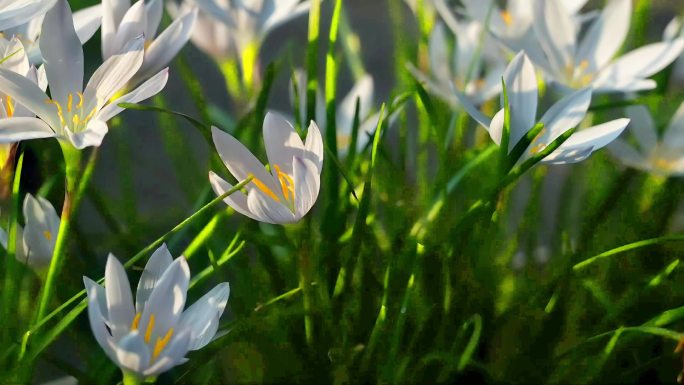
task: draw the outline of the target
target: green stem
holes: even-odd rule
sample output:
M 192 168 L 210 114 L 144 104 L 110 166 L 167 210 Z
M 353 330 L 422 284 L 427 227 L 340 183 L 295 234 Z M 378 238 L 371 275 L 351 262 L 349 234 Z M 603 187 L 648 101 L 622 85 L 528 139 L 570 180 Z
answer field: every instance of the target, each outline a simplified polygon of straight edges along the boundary
M 143 379 L 136 374 L 125 370 L 122 370 L 123 376 L 123 385 L 139 385 L 143 384 Z M 145 383 L 149 383 L 146 380 Z

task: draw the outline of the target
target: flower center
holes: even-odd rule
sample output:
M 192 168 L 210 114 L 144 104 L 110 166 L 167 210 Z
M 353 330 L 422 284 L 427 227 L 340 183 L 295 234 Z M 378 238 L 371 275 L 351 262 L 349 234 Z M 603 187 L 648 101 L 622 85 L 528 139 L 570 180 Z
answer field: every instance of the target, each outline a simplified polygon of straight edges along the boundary
M 164 337 L 157 337 L 157 338 L 154 344 L 152 354 L 150 360 L 150 364 L 160 355 L 163 350 L 168 344 L 174 333 L 174 328 L 169 328 Z M 145 331 L 144 340 L 146 344 L 150 343 L 155 323 L 155 315 L 151 314 Z M 132 322 L 131 330 L 138 330 L 140 321 L 142 314 L 141 312 L 137 312 Z
M 280 166 L 275 164 L 274 163 L 273 168 L 275 170 L 277 179 L 281 189 L 282 197 L 290 210 L 294 212 L 295 190 L 295 183 L 291 176 L 281 170 Z M 278 203 L 283 203 L 280 197 L 262 181 L 254 176 L 253 174 L 249 174 L 248 177 L 253 179 L 250 181 L 262 192 Z
M 84 100 L 82 92 L 77 92 L 76 95 L 78 99 L 77 103 L 75 103 L 74 93 L 69 93 L 67 98 L 66 109 L 58 102 L 52 99 L 46 100 L 46 103 L 51 104 L 55 106 L 62 125 L 70 128 L 72 132 L 79 132 L 86 128 L 88 121 L 93 117 L 97 110 L 96 106 L 89 112 L 84 111 Z
M 508 10 L 505 10 L 501 11 L 501 17 L 504 22 L 507 26 L 511 26 L 513 22 L 513 18 L 511 14 Z
M 589 72 L 588 71 L 590 64 L 588 60 L 585 59 L 581 61 L 577 67 L 569 66 L 568 70 L 568 74 L 572 80 L 572 85 L 578 88 L 586 86 L 590 84 L 594 79 L 594 74 Z

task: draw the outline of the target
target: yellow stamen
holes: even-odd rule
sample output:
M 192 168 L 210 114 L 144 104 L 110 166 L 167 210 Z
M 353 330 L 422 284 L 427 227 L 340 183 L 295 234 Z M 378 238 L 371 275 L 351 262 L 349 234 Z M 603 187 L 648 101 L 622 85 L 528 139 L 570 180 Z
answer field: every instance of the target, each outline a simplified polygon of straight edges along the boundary
M 287 174 L 281 171 L 280 167 L 278 165 L 274 165 L 274 168 L 277 174 L 280 183 L 284 198 L 287 200 L 291 200 L 288 198 L 291 191 L 294 198 L 294 182 L 292 178 Z
M 173 328 L 170 328 L 166 334 L 162 339 L 158 337 L 153 350 L 152 359 L 156 359 L 159 355 L 161 352 L 169 342 L 173 334 L 174 330 Z
M 70 112 L 72 111 L 73 99 L 73 94 L 69 93 L 68 96 L 67 107 L 67 111 Z
M 55 105 L 56 106 L 58 115 L 62 124 L 65 124 L 62 108 L 59 103 L 53 100 L 49 99 L 45 101 L 47 102 L 46 103 Z
M 508 26 L 512 25 L 513 21 L 513 18 L 511 14 L 508 10 L 505 10 L 501 11 L 501 16 L 505 24 Z
M 543 144 L 539 144 L 535 146 L 529 151 L 533 154 L 536 154 L 543 150 L 543 149 L 547 146 Z
M 141 312 L 137 312 L 132 322 L 131 327 L 131 331 L 136 330 L 138 330 L 139 324 L 142 314 Z
M 588 60 L 585 59 L 581 61 L 579 67 L 582 71 L 586 70 L 589 66 L 589 64 Z
M 149 320 L 147 328 L 144 337 L 145 343 L 149 343 L 150 341 L 153 329 L 154 328 L 155 318 L 154 314 L 151 314 Z
M 8 117 L 12 117 L 14 114 L 15 109 L 13 104 L 11 96 L 8 95 L 6 98 L 6 109 L 7 115 Z
M 97 109 L 97 107 L 94 107 L 90 112 L 83 120 L 83 122 L 87 122 L 88 121 L 92 118 L 95 113 Z
M 81 122 L 79 117 L 78 114 L 76 114 L 72 117 L 72 121 L 74 125 L 79 125 L 80 123 Z
M 248 174 L 248 178 L 252 177 L 252 183 L 254 183 L 256 187 L 270 197 L 277 202 L 281 202 L 278 196 L 266 185 L 252 174 Z
M 43 233 L 44 237 L 49 241 L 53 240 L 52 239 L 52 233 L 50 231 L 46 230 Z
M 83 107 L 83 103 L 84 99 L 83 98 L 83 94 L 81 92 L 77 92 L 77 96 L 79 97 L 79 101 L 77 105 L 74 107 L 77 109 L 79 109 Z
M 659 158 L 654 161 L 656 167 L 660 169 L 667 170 L 669 170 L 673 168 L 674 162 L 661 158 Z

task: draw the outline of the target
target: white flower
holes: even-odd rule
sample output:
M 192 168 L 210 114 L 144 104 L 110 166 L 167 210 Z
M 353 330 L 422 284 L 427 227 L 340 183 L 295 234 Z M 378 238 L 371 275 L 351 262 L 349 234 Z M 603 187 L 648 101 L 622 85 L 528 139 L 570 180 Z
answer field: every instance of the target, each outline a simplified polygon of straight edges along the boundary
M 519 52 L 511 62 L 504 73 L 504 81 L 508 93 L 510 117 L 510 128 L 509 153 L 536 123 L 536 118 L 538 97 L 537 81 L 534 67 L 524 52 Z M 585 88 L 566 96 L 549 108 L 539 121 L 544 123 L 544 128 L 530 143 L 520 159 L 522 161 L 531 157 L 538 153 L 567 131 L 579 125 L 586 115 L 591 100 L 592 88 Z M 555 164 L 572 163 L 584 160 L 594 151 L 613 141 L 624 130 L 630 119 L 617 119 L 612 121 L 578 131 L 572 135 L 554 151 L 543 159 L 542 162 Z M 504 125 L 504 109 L 499 110 L 492 119 L 487 118 L 464 96 L 459 94 L 460 101 L 470 115 L 488 130 L 490 136 L 495 143 L 500 144 Z
M 247 194 L 238 191 L 226 198 L 225 202 L 238 212 L 253 219 L 264 222 L 277 224 L 298 222 L 313 206 L 319 193 L 323 158 L 323 143 L 318 126 L 312 121 L 308 128 L 306 143 L 303 143 L 291 124 L 281 116 L 269 112 L 264 119 L 263 132 L 266 151 L 270 165 L 270 174 L 262 164 L 248 149 L 232 136 L 212 126 L 212 136 L 218 153 L 231 174 L 240 182 L 252 177 L 251 182 L 246 186 Z M 232 188 L 230 184 L 211 171 L 209 176 L 212 187 L 217 195 L 222 195 Z
M 3 30 L 4 35 L 9 37 L 13 36 L 19 38 L 25 46 L 26 53 L 31 63 L 37 65 L 42 63 L 43 59 L 41 55 L 38 42 L 42 27 L 44 15 L 33 17 L 30 21 L 12 28 Z M 73 22 L 75 30 L 81 44 L 85 44 L 95 33 L 99 29 L 102 17 L 102 5 L 99 4 L 74 12 L 73 17 Z
M 40 16 L 48 11 L 55 4 L 56 0 L 0 0 L 0 31 L 2 31 L 25 23 L 32 19 Z
M 54 208 L 49 201 L 41 197 L 34 198 L 31 194 L 27 194 L 23 203 L 23 211 L 25 222 L 25 227 L 17 226 L 17 238 L 15 255 L 16 259 L 39 271 L 48 267 L 51 261 L 61 221 Z M 4 230 L 0 229 L 0 243 L 6 250 L 8 243 L 8 235 Z
M 166 246 L 162 245 L 153 254 L 146 265 L 139 281 L 134 304 L 130 285 L 124 267 L 111 253 L 107 261 L 105 273 L 105 288 L 85 276 L 84 281 L 88 297 L 88 315 L 93 333 L 97 341 L 110 359 L 125 372 L 141 379 L 155 376 L 187 361 L 185 355 L 190 351 L 199 349 L 210 343 L 218 329 L 218 322 L 225 308 L 229 294 L 229 283 L 219 284 L 184 311 L 190 276 L 188 265 L 183 255 L 174 261 Z
M 684 37 L 647 45 L 629 52 L 617 59 L 613 59 L 625 40 L 628 32 L 632 10 L 632 0 L 610 0 L 598 17 L 592 21 L 580 40 L 580 27 L 572 20 L 572 14 L 565 9 L 559 0 L 537 0 L 534 6 L 535 14 L 533 25 L 538 40 L 546 56 L 530 56 L 537 66 L 543 69 L 552 81 L 568 88 L 577 89 L 590 86 L 597 92 L 629 92 L 653 89 L 656 85 L 655 81 L 648 78 L 668 65 L 678 57 L 684 48 Z
M 138 102 L 158 93 L 165 86 L 168 74 L 163 70 L 133 91 L 114 100 L 113 97 L 122 91 L 125 85 L 139 69 L 143 60 L 143 38 L 139 37 L 131 41 L 125 50 L 107 60 L 97 69 L 84 89 L 83 84 L 83 50 L 74 29 L 70 8 L 66 0 L 59 0 L 55 7 L 46 14 L 40 39 L 40 47 L 45 60 L 45 68 L 50 89 L 51 98 L 30 80 L 9 70 L 0 68 L 0 91 L 24 106 L 40 118 L 20 118 L 0 119 L 0 142 L 15 142 L 21 140 L 52 137 L 69 142 L 77 149 L 93 146 L 99 146 L 108 129 L 106 122 L 124 110 L 116 104 L 123 102 Z
M 190 38 L 197 16 L 196 8 L 189 9 L 172 22 L 166 29 L 155 38 L 163 14 L 163 0 L 152 0 L 145 3 L 144 0 L 139 0 L 131 6 L 130 0 L 103 0 L 102 32 L 101 30 L 103 59 L 107 59 L 123 51 L 129 42 L 142 34 L 146 38 L 144 62 L 131 82 L 134 85 L 145 80 L 156 73 L 168 64 L 178 53 Z
M 636 146 L 632 146 L 625 140 L 621 138 L 616 139 L 608 148 L 611 153 L 627 166 L 665 176 L 684 176 L 684 102 L 682 104 L 672 118 L 660 137 L 651 115 L 644 106 L 631 106 L 626 109 L 627 115 L 631 118 L 630 131 L 636 142 Z

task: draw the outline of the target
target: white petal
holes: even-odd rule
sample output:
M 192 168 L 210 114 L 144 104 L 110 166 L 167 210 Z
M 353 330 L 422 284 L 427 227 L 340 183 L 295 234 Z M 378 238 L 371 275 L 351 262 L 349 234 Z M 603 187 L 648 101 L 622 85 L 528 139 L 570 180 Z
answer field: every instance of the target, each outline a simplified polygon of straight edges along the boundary
M 276 5 L 276 10 L 262 25 L 261 32 L 262 36 L 266 36 L 270 31 L 287 22 L 308 12 L 310 7 L 310 1 L 304 1 L 293 8 Z
M 3 7 L 0 11 L 0 30 L 3 31 L 20 25 L 28 22 L 33 18 L 38 17 L 46 12 L 54 6 L 56 0 L 37 0 L 33 1 L 8 1 L 4 2 Z
M 229 134 L 222 131 L 215 127 L 212 127 L 212 136 L 217 152 L 230 172 L 238 181 L 242 181 L 248 178 L 251 174 L 275 193 L 279 194 L 280 186 L 276 185 L 274 178 L 266 170 L 261 162 L 241 143 Z M 248 190 L 254 189 L 253 182 L 248 185 Z
M 363 120 L 370 113 L 372 106 L 374 94 L 374 83 L 372 78 L 368 75 L 364 75 L 354 86 L 345 97 L 337 108 L 336 114 L 337 133 L 351 135 L 355 112 L 357 99 L 359 100 L 359 117 Z
M 591 88 L 585 88 L 566 96 L 554 104 L 544 115 L 540 121 L 545 124 L 543 133 L 539 137 L 536 142 L 547 145 L 567 131 L 577 126 L 585 117 L 590 104 L 592 96 L 592 92 Z
M 16 117 L 12 118 L 8 118 L 0 119 L 0 143 L 12 143 L 25 140 L 55 137 L 55 134 L 47 124 L 41 120 L 36 118 L 22 117 Z
M 136 83 L 140 80 L 144 80 L 164 67 L 174 58 L 187 42 L 190 37 L 197 18 L 197 9 L 193 9 L 182 17 L 177 19 L 167 28 L 147 47 L 143 64 L 139 71 L 135 76 L 133 82 Z
M 66 135 L 69 140 L 75 148 L 80 149 L 87 147 L 93 146 L 97 147 L 101 145 L 102 140 L 108 131 L 108 127 L 106 123 L 100 120 L 90 120 L 85 130 L 77 133 L 73 133 L 67 128 L 65 129 Z
M 435 78 L 441 82 L 451 82 L 451 70 L 449 66 L 449 61 L 447 49 L 448 47 L 444 26 L 441 22 L 434 26 L 429 39 L 428 46 L 430 62 L 430 68 Z
M 69 93 L 75 94 L 83 90 L 83 82 L 84 60 L 82 47 L 74 28 L 71 10 L 66 0 L 58 0 L 57 4 L 45 15 L 39 44 L 44 60 L 52 98 L 61 104 L 66 105 L 67 97 Z
M 23 204 L 23 212 L 25 220 L 25 229 L 22 237 L 28 247 L 31 259 L 35 260 L 36 264 L 42 264 L 49 263 L 52 257 L 60 225 L 60 219 L 51 203 L 42 197 L 35 198 L 30 194 L 26 194 Z
M 623 140 L 619 138 L 609 144 L 606 148 L 609 152 L 612 155 L 618 159 L 624 164 L 628 166 L 643 169 L 647 163 L 647 160 L 644 155 L 640 153 L 633 147 Z
M 165 271 L 150 295 L 149 299 L 140 319 L 139 328 L 147 337 L 149 331 L 149 340 L 145 340 L 149 343 L 155 343 L 158 338 L 163 338 L 170 328 L 175 328 L 180 318 L 185 304 L 190 273 L 185 257 L 181 256 L 174 261 Z M 154 322 L 150 323 L 151 317 L 154 317 Z
M 586 60 L 588 65 L 585 72 L 590 73 L 594 73 L 609 62 L 622 45 L 627 35 L 629 28 L 632 10 L 632 0 L 610 0 L 603 10 L 599 18 L 595 20 L 583 38 L 578 50 L 577 55 L 576 65 L 579 65 L 582 60 Z
M 626 115 L 630 120 L 629 130 L 634 136 L 640 149 L 645 153 L 651 150 L 655 147 L 658 140 L 658 136 L 654 122 L 647 108 L 640 105 L 638 106 L 630 106 L 625 109 Z
M 180 321 L 180 330 L 191 329 L 191 336 L 189 346 L 189 350 L 197 350 L 208 344 L 213 338 L 218 328 L 218 322 L 226 306 L 230 291 L 229 284 L 224 282 L 219 284 L 193 304 L 184 312 Z
M 308 159 L 295 157 L 294 160 L 295 205 L 296 217 L 301 218 L 308 213 L 315 203 L 319 193 L 320 187 L 320 178 L 319 171 L 314 163 Z
M 143 36 L 146 32 L 147 16 L 144 0 L 138 0 L 131 6 L 125 14 L 119 25 L 114 39 L 112 56 L 118 54 L 131 41 L 135 39 L 139 36 Z
M 82 9 L 74 13 L 73 16 L 74 24 L 76 33 L 80 40 L 81 44 L 85 44 L 95 33 L 99 28 L 101 24 L 103 8 L 102 4 L 98 4 L 93 6 Z
M 162 275 L 173 262 L 173 258 L 167 248 L 166 244 L 162 244 L 151 256 L 147 263 L 139 280 L 136 292 L 135 305 L 136 312 L 142 312 L 154 288 L 160 280 Z
M 3 93 L 12 97 L 15 101 L 33 112 L 46 122 L 53 128 L 62 128 L 55 107 L 48 103 L 49 98 L 37 85 L 27 78 L 12 71 L 6 69 L 0 68 L 0 89 Z
M 629 119 L 622 118 L 582 130 L 574 134 L 552 153 L 541 162 L 546 163 L 551 163 L 555 164 L 572 163 L 586 159 L 592 152 L 599 149 L 608 144 L 620 135 L 629 122 Z
M 106 293 L 109 325 L 114 340 L 118 341 L 122 338 L 127 335 L 130 330 L 135 313 L 130 284 L 124 268 L 115 256 L 109 254 L 106 265 L 105 274 L 105 287 Z
M 106 308 L 100 306 L 106 302 L 106 298 L 102 298 L 105 292 L 103 288 L 95 282 L 86 277 L 83 277 L 84 284 L 87 292 L 88 304 L 88 315 L 92 331 L 95 338 L 98 343 L 109 357 L 116 363 L 117 357 L 112 347 L 114 343 L 112 338 L 106 326 L 107 322 L 102 313 Z
M 489 134 L 492 140 L 498 145 L 500 145 L 503 131 L 505 110 L 501 108 L 495 115 L 492 119 L 488 129 Z
M 504 73 L 504 84 L 506 85 L 510 110 L 510 133 L 509 150 L 533 127 L 536 121 L 536 115 L 538 98 L 537 81 L 534 66 L 522 50 L 511 62 Z
M 277 202 L 260 191 L 256 189 L 252 189 L 248 195 L 247 201 L 249 210 L 261 221 L 266 223 L 279 224 L 295 223 L 299 220 L 286 206 L 281 203 Z
M 102 0 L 103 9 L 103 13 L 101 33 L 102 41 L 101 43 L 102 47 L 103 58 L 108 58 L 115 54 L 115 39 L 116 31 L 122 20 L 126 12 L 131 7 L 130 0 Z
M 187 354 L 191 336 L 190 330 L 183 330 L 171 340 L 170 344 L 163 350 L 161 354 L 143 373 L 144 376 L 155 376 L 176 366 L 188 361 L 183 357 Z
M 114 55 L 105 61 L 95 72 L 89 81 L 84 92 L 85 110 L 89 112 L 92 108 L 101 109 L 116 93 L 120 92 L 141 66 L 144 54 L 144 40 L 142 36 L 139 37 L 129 42 L 122 52 Z
M 319 174 L 321 174 L 324 157 L 324 147 L 321 133 L 317 124 L 313 121 L 311 121 L 307 131 L 307 135 L 304 147 L 305 148 L 304 157 L 313 162 L 317 169 Z
M 144 340 L 142 333 L 136 330 L 134 330 L 122 338 L 117 344 L 115 350 L 117 358 L 118 364 L 122 369 L 126 369 L 138 373 L 142 373 L 148 366 L 151 358 L 149 349 Z
M 168 68 L 165 68 L 129 93 L 124 95 L 108 104 L 95 116 L 102 121 L 107 121 L 120 113 L 124 109 L 117 105 L 121 103 L 137 103 L 157 94 L 163 90 L 168 80 Z
M 224 202 L 241 214 L 256 220 L 261 220 L 250 212 L 247 203 L 247 196 L 241 191 L 237 191 L 224 199 Z M 210 183 L 217 196 L 222 195 L 234 187 L 212 171 L 209 171 L 209 177 Z
M 664 132 L 663 137 L 663 142 L 668 148 L 684 149 L 684 103 L 682 103 L 677 110 L 671 120 Z
M 576 35 L 576 25 L 572 19 L 571 15 L 562 5 L 559 1 L 537 0 L 535 4 L 535 14 L 533 26 L 539 42 L 546 54 L 552 66 L 556 69 L 562 70 L 573 64 L 571 63 L 575 53 Z
M 292 125 L 281 115 L 272 112 L 268 112 L 265 117 L 263 125 L 263 133 L 266 152 L 270 164 L 272 168 L 271 171 L 275 177 L 277 177 L 276 166 L 280 168 L 282 172 L 292 176 L 292 160 L 294 156 L 303 156 L 304 152 L 304 144 Z
M 163 13 L 163 0 L 151 0 L 146 3 L 147 23 L 146 28 L 145 35 L 147 39 L 151 39 L 156 36 L 157 32 Z

